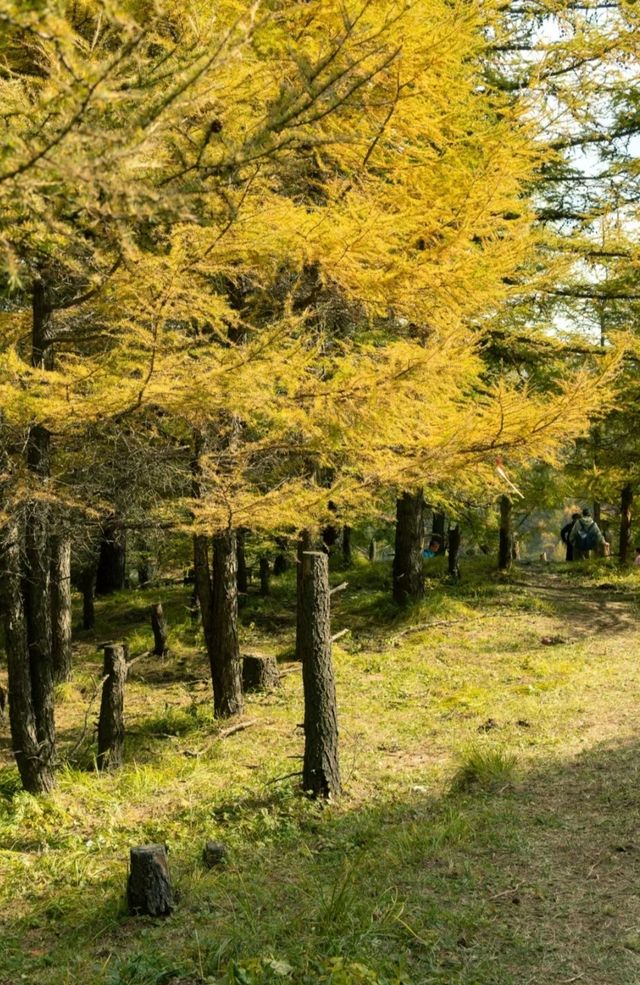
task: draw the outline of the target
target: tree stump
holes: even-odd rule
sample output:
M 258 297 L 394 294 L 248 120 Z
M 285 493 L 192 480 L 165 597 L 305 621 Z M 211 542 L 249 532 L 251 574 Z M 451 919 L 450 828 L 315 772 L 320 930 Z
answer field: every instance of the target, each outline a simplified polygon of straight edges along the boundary
M 166 620 L 163 611 L 161 603 L 155 603 L 151 605 L 151 622 L 154 638 L 154 648 L 153 652 L 155 656 L 166 657 L 168 653 L 167 637 L 168 631 Z
M 227 858 L 227 850 L 226 845 L 222 842 L 212 840 L 208 840 L 205 844 L 202 855 L 203 863 L 207 868 L 212 868 L 225 862 Z
M 166 845 L 153 844 L 130 849 L 130 870 L 127 887 L 127 897 L 129 913 L 133 915 L 145 914 L 152 916 L 168 916 L 174 908 L 174 899 L 169 876 Z
M 243 656 L 243 691 L 267 691 L 280 686 L 280 675 L 275 657 L 268 655 L 247 654 Z
M 341 787 L 338 752 L 338 732 L 336 690 L 331 655 L 330 596 L 327 555 L 321 552 L 306 551 L 302 555 L 301 603 L 302 617 L 299 624 L 300 638 L 299 642 L 303 668 L 305 750 L 303 765 L 303 788 L 314 796 L 327 798 L 340 793 Z
M 106 643 L 104 647 L 103 685 L 98 728 L 98 752 L 97 761 L 99 769 L 112 769 L 122 766 L 124 742 L 124 687 L 127 675 L 126 654 L 125 646 L 121 644 Z

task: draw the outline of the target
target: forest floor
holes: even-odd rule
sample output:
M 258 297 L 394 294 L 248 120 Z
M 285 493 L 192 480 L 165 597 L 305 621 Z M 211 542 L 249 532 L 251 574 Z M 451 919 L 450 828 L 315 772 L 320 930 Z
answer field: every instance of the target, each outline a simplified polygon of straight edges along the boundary
M 275 579 L 269 600 L 251 593 L 242 610 L 242 650 L 275 653 L 284 672 L 278 692 L 246 697 L 246 729 L 225 737 L 212 717 L 210 687 L 201 638 L 188 620 L 188 588 L 174 587 L 127 592 L 98 604 L 97 630 L 77 635 L 74 681 L 58 688 L 59 787 L 51 797 L 35 798 L 20 791 L 9 748 L 7 720 L 0 735 L 0 985 L 200 985 L 204 982 L 359 985 L 570 985 L 632 985 L 640 982 L 640 748 L 639 571 L 620 574 L 610 565 L 519 565 L 508 578 L 491 573 L 487 559 L 466 561 L 460 585 L 443 582 L 438 560 L 430 564 L 425 603 L 399 614 L 390 601 L 389 565 L 360 563 L 331 577 L 350 586 L 334 597 L 333 631 L 350 630 L 335 645 L 345 795 L 324 808 L 301 796 L 298 787 L 303 740 L 301 674 L 292 659 L 294 575 Z M 164 662 L 145 656 L 131 669 L 126 701 L 126 766 L 104 776 L 94 771 L 95 694 L 101 671 L 100 640 L 127 637 L 133 657 L 149 649 L 148 609 L 161 598 L 170 623 L 172 656 Z M 129 846 L 165 842 L 179 899 L 174 915 L 164 921 L 127 916 L 124 898 Z M 211 837 L 228 845 L 228 863 L 208 871 L 201 863 L 202 846 Z

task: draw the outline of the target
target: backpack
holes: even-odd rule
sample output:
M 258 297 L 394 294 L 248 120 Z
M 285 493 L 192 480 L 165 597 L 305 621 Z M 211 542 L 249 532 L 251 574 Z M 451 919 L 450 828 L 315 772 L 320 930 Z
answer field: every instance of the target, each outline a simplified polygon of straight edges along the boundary
M 598 545 L 599 540 L 598 535 L 598 528 L 595 522 L 591 524 L 586 529 L 580 521 L 576 533 L 576 539 L 575 546 L 582 551 L 587 551 L 595 549 Z

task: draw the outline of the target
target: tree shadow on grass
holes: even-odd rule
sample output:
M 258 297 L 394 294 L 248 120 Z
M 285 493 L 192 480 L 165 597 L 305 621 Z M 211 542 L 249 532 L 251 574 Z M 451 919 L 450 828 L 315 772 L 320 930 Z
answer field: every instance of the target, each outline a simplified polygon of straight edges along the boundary
M 291 981 L 315 981 L 302 975 L 312 959 L 340 956 L 390 974 L 403 967 L 411 981 L 444 985 L 558 985 L 572 981 L 587 985 L 629 985 L 640 977 L 640 749 L 636 741 L 623 745 L 599 745 L 568 761 L 550 763 L 511 782 L 473 787 L 465 793 L 431 796 L 422 787 L 410 789 L 404 798 L 350 809 L 348 803 L 324 810 L 287 790 L 266 788 L 242 799 L 202 803 L 199 814 L 165 819 L 181 836 L 170 838 L 173 876 L 183 896 L 169 924 L 128 918 L 121 909 L 126 851 L 122 844 L 105 849 L 115 870 L 107 880 L 90 877 L 76 885 L 69 871 L 48 883 L 41 880 L 23 910 L 4 910 L 6 957 L 0 981 L 13 984 L 17 970 L 34 982 L 63 983 L 65 963 L 92 962 L 116 953 L 162 955 L 166 968 L 180 968 L 187 974 L 197 967 L 214 976 L 229 959 L 269 955 L 284 958 L 295 970 Z M 200 868 L 197 846 L 212 827 L 230 843 L 230 865 L 209 874 Z M 92 980 L 98 985 L 115 980 L 97 970 Z

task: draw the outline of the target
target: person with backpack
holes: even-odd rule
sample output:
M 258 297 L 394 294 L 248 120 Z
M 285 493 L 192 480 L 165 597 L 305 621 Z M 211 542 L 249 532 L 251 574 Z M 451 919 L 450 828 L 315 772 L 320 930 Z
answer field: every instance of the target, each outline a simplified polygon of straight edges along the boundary
M 568 523 L 563 526 L 560 532 L 560 538 L 562 542 L 566 547 L 566 561 L 569 562 L 574 560 L 574 548 L 569 538 L 575 523 L 582 515 L 578 512 L 574 512 L 571 517 Z
M 596 549 L 600 545 L 605 543 L 605 539 L 600 529 L 592 517 L 589 509 L 586 508 L 582 510 L 582 515 L 575 521 L 568 539 L 573 546 L 575 560 L 588 560 L 590 551 Z

